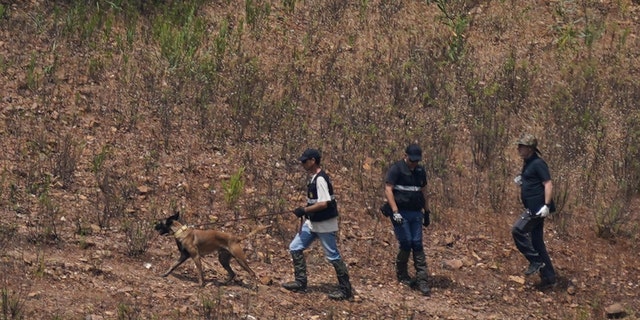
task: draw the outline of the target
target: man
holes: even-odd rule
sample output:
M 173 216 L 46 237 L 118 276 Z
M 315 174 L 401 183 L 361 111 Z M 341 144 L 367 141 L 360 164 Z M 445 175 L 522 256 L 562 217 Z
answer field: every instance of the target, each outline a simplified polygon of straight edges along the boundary
M 306 263 L 303 251 L 309 247 L 315 239 L 319 239 L 324 250 L 325 256 L 333 266 L 336 272 L 339 284 L 339 291 L 328 295 L 330 299 L 339 300 L 352 299 L 353 295 L 347 268 L 337 248 L 338 212 L 332 184 L 326 172 L 320 167 L 321 159 L 320 151 L 314 149 L 306 149 L 299 159 L 303 167 L 311 177 L 307 193 L 308 198 L 306 207 L 296 208 L 293 212 L 296 216 L 305 220 L 298 233 L 289 245 L 289 249 L 293 260 L 295 280 L 290 282 L 284 283 L 283 287 L 291 291 L 306 291 L 307 285 Z
M 388 170 L 385 181 L 385 196 L 391 212 L 390 217 L 394 230 L 395 235 L 399 243 L 399 251 L 396 258 L 396 275 L 399 282 L 412 286 L 415 284 L 423 295 L 429 295 L 431 291 L 427 282 L 427 267 L 425 254 L 422 241 L 422 226 L 428 226 L 430 212 L 426 195 L 427 178 L 425 168 L 419 164 L 422 158 L 422 149 L 416 144 L 411 144 L 405 148 L 405 155 L 403 159 L 393 164 Z M 416 277 L 415 282 L 409 277 L 407 263 L 412 252 Z
M 537 139 L 532 134 L 524 134 L 517 140 L 518 152 L 524 163 L 521 174 L 516 177 L 515 182 L 521 186 L 521 200 L 526 210 L 514 225 L 512 229 L 513 238 L 518 249 L 529 262 L 529 267 L 524 271 L 525 275 L 531 275 L 540 272 L 541 282 L 538 286 L 542 289 L 550 288 L 556 285 L 556 275 L 547 251 L 543 238 L 545 217 L 556 210 L 552 198 L 553 185 L 547 163 L 539 156 L 540 152 L 537 147 Z

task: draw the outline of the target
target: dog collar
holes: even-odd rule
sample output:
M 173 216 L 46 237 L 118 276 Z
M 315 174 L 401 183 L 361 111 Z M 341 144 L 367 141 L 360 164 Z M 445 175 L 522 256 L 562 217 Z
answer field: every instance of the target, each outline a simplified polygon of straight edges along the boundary
M 174 234 L 175 237 L 179 236 L 182 232 L 188 229 L 188 226 L 187 225 L 183 225 L 180 229 L 177 230 Z

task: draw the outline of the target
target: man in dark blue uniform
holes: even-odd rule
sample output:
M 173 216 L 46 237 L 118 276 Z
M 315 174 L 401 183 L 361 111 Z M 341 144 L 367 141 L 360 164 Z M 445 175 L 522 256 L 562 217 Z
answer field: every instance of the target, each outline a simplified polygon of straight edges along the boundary
M 524 272 L 526 276 L 540 272 L 541 281 L 540 288 L 545 289 L 555 286 L 556 282 L 556 275 L 550 259 L 543 239 L 544 231 L 544 220 L 550 213 L 556 211 L 552 199 L 553 184 L 547 163 L 539 156 L 540 152 L 537 147 L 537 140 L 532 134 L 524 134 L 517 140 L 518 152 L 524 162 L 521 174 L 516 177 L 515 182 L 521 186 L 521 200 L 526 210 L 514 225 L 512 229 L 512 234 L 516 245 L 519 250 L 529 262 L 529 266 Z
M 393 164 L 388 170 L 385 181 L 385 195 L 391 211 L 389 215 L 394 228 L 394 232 L 399 244 L 399 251 L 396 258 L 396 275 L 399 282 L 412 286 L 415 284 L 423 295 L 429 295 L 431 291 L 427 282 L 428 273 L 426 259 L 422 239 L 422 226 L 428 226 L 430 213 L 426 194 L 427 178 L 425 168 L 419 164 L 422 158 L 422 149 L 416 144 L 411 144 L 405 150 L 405 155 L 403 159 Z M 409 276 L 407 266 L 409 257 L 412 252 L 416 276 L 415 283 Z

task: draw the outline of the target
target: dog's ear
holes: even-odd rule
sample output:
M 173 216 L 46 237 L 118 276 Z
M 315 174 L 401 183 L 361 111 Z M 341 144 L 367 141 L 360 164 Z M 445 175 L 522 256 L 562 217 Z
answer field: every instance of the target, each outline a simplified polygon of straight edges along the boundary
M 170 221 L 168 220 L 178 220 L 179 218 L 180 213 L 179 211 L 175 211 L 174 215 L 171 216 L 166 220 Z

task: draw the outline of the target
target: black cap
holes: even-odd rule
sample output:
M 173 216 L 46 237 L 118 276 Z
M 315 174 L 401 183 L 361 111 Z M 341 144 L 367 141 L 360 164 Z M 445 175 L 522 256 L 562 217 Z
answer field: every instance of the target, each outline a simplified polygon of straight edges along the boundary
M 299 158 L 298 160 L 301 162 L 304 162 L 312 158 L 316 159 L 316 161 L 320 159 L 321 157 L 320 153 L 318 150 L 314 149 L 308 149 L 303 152 L 303 153 Z
M 422 160 L 422 151 L 420 147 L 416 144 L 411 144 L 404 150 L 407 155 L 410 161 L 415 162 Z

